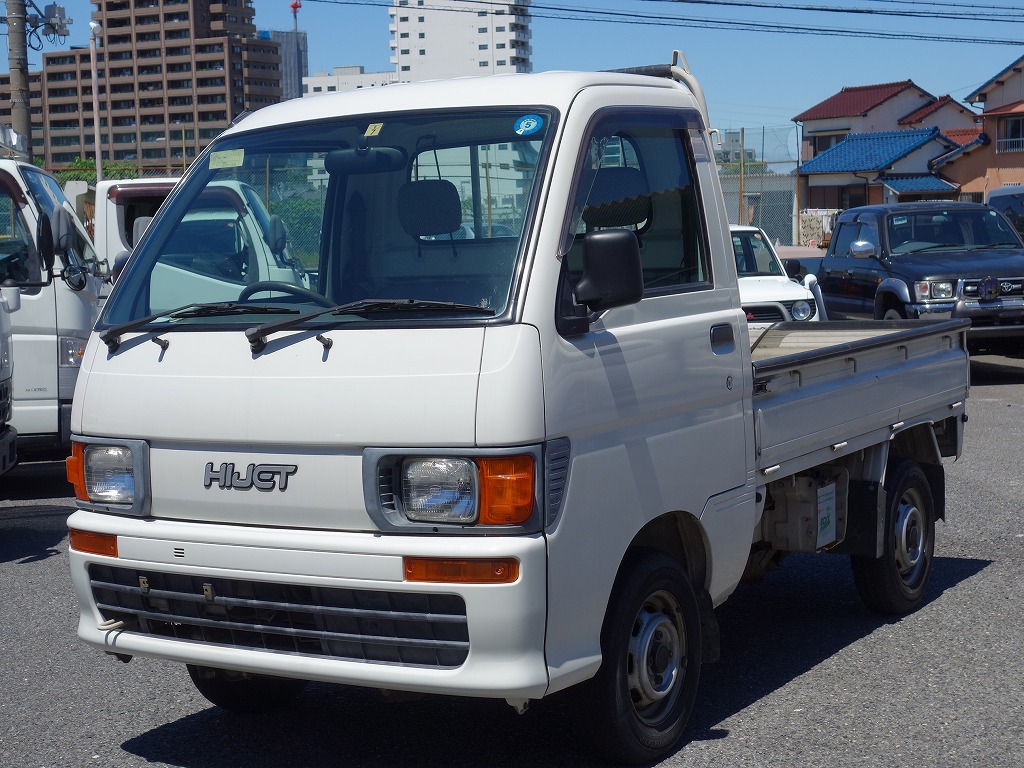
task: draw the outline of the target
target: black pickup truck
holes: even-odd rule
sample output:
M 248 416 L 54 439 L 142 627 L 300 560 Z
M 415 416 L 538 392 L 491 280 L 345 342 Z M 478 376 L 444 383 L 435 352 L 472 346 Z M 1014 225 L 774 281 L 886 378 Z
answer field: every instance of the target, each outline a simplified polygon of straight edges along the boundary
M 1024 242 L 1003 215 L 986 205 L 945 201 L 862 206 L 841 212 L 828 249 L 816 273 L 830 319 L 930 319 L 971 318 L 972 325 L 968 335 L 971 351 L 1003 354 L 1024 352 Z

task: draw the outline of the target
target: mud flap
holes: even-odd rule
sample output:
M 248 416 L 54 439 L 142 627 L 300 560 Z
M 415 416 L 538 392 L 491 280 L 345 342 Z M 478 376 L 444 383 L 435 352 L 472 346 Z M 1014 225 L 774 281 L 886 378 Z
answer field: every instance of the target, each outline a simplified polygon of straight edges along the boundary
M 880 482 L 874 481 L 855 480 L 851 479 L 849 484 L 846 537 L 842 542 L 828 550 L 830 553 L 880 558 L 883 553 L 885 529 L 886 493 Z

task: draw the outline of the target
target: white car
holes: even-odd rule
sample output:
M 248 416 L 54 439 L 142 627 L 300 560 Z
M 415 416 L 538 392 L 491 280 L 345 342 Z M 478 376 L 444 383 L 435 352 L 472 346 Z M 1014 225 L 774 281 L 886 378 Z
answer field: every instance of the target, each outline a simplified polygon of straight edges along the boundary
M 746 314 L 752 341 L 756 341 L 760 334 L 775 323 L 786 321 L 814 321 L 825 319 L 822 303 L 815 297 L 816 278 L 809 274 L 802 283 L 790 277 L 765 232 L 757 227 L 732 225 L 730 229 L 737 266 L 741 304 Z

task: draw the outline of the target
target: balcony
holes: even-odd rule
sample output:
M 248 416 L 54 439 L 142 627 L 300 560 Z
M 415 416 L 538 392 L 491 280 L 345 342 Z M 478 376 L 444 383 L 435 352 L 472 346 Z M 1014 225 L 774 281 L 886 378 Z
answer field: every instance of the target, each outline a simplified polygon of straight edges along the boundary
M 1014 138 L 1012 139 L 997 139 L 996 144 L 996 153 L 1024 152 L 1024 138 Z

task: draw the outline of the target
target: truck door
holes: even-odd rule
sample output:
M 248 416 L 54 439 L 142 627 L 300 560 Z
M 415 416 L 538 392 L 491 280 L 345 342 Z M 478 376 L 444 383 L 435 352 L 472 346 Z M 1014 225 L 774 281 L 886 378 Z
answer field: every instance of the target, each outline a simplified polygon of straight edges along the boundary
M 874 304 L 878 286 L 889 273 L 880 260 L 880 242 L 877 224 L 872 220 L 857 221 L 858 228 L 854 242 L 865 242 L 874 246 L 875 255 L 855 257 L 851 255 L 848 263 L 846 293 L 849 298 L 849 315 L 855 319 L 874 319 Z
M 699 163 L 710 164 L 710 154 L 698 133 L 699 162 L 691 148 L 692 117 L 633 111 L 606 110 L 591 132 L 577 175 L 577 192 L 566 242 L 566 281 L 572 285 L 582 274 L 583 238 L 587 233 L 607 229 L 630 229 L 640 242 L 645 291 L 639 304 L 606 311 L 583 336 L 565 339 L 561 350 L 567 359 L 554 370 L 563 378 L 547 390 L 555 400 L 548 432 L 584 432 L 576 448 L 596 451 L 593 457 L 579 457 L 583 464 L 605 451 L 623 452 L 626 488 L 637 494 L 629 514 L 657 515 L 674 509 L 699 513 L 710 496 L 746 483 L 743 397 L 745 318 L 735 298 L 735 273 L 724 268 L 734 257 L 731 245 L 718 234 L 718 211 L 708 213 L 716 228 L 715 248 L 724 250 L 714 263 L 724 274 L 713 274 L 708 229 L 699 189 Z M 607 488 L 593 500 L 599 506 L 607 506 Z

